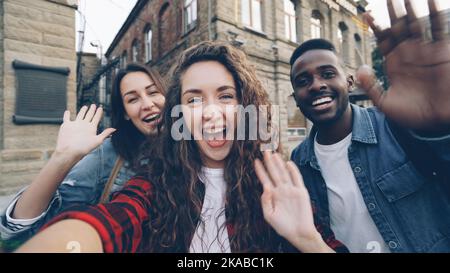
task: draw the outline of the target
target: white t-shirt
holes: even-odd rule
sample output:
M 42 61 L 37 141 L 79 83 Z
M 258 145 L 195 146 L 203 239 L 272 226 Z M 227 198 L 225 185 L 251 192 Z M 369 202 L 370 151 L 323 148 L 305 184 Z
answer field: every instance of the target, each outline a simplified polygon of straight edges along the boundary
M 349 135 L 337 143 L 330 145 L 320 145 L 315 138 L 314 145 L 314 149 L 321 171 L 323 177 L 327 187 L 327 194 L 329 202 L 329 207 L 331 228 L 334 233 L 336 238 L 344 244 L 352 252 L 363 253 L 372 252 L 390 252 L 369 213 L 354 175 L 348 157 L 348 149 L 351 143 L 352 134 Z
M 231 252 L 227 228 L 226 227 L 225 206 L 226 184 L 224 177 L 224 169 L 214 169 L 203 167 L 199 175 L 199 179 L 205 184 L 205 195 L 201 213 L 201 217 L 204 223 L 204 225 L 199 222 L 190 246 L 190 253 L 229 253 Z

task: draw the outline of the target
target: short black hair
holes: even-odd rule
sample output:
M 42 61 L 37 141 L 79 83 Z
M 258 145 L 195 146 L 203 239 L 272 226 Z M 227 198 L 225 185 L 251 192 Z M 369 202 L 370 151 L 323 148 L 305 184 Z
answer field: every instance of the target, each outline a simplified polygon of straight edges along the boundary
M 297 59 L 302 55 L 308 51 L 313 50 L 328 50 L 333 52 L 336 53 L 336 49 L 334 45 L 329 41 L 324 39 L 312 39 L 303 43 L 298 47 L 295 50 L 292 55 L 290 59 L 290 65 L 292 66 Z

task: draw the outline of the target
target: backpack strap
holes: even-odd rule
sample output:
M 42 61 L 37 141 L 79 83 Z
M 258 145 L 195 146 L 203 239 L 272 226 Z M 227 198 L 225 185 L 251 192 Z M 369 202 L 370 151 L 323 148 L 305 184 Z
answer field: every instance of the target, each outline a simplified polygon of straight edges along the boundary
M 120 156 L 118 156 L 116 160 L 113 168 L 111 172 L 108 180 L 105 186 L 99 202 L 100 203 L 105 203 L 109 201 L 109 195 L 113 184 L 117 176 L 119 171 L 121 168 L 123 164 L 123 158 Z

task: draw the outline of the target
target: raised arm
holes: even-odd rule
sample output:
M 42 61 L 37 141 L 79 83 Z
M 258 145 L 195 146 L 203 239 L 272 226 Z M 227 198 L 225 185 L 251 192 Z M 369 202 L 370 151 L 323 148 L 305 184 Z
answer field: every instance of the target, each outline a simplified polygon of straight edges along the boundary
M 263 186 L 264 191 L 261 200 L 265 220 L 275 229 L 278 234 L 286 239 L 299 250 L 303 252 L 335 252 L 325 242 L 319 232 L 314 225 L 313 214 L 308 192 L 304 184 L 300 173 L 295 164 L 292 162 L 285 163 L 279 154 L 271 154 L 271 152 L 264 152 L 264 165 L 258 158 L 255 162 L 255 170 L 258 177 Z
M 122 190 L 114 195 L 113 200 L 109 203 L 89 206 L 85 205 L 76 206 L 56 217 L 47 224 L 41 232 L 27 242 L 16 251 L 20 252 L 96 252 L 100 251 L 109 252 L 140 252 L 146 249 L 147 238 L 149 230 L 149 216 L 148 212 L 150 208 L 151 186 L 150 182 L 139 178 L 129 180 Z
M 375 24 L 374 20 L 368 13 L 365 16 L 377 39 L 378 46 L 385 59 L 386 71 L 391 87 L 385 92 L 369 67 L 362 67 L 358 72 L 357 78 L 360 85 L 367 93 L 377 107 L 389 118 L 401 126 L 415 131 L 422 135 L 430 137 L 441 137 L 450 134 L 450 76 L 450 35 L 446 31 L 444 13 L 439 11 L 435 0 L 428 0 L 430 14 L 429 18 L 431 29 L 431 37 L 426 37 L 426 32 L 421 19 L 417 18 L 412 5 L 412 0 L 404 0 L 407 13 L 404 17 L 397 16 L 393 0 L 387 0 L 391 23 L 391 28 L 382 30 Z
M 97 135 L 96 131 L 102 115 L 102 108 L 97 109 L 95 105 L 91 105 L 89 109 L 85 106 L 82 107 L 75 120 L 71 122 L 69 110 L 64 113 L 64 121 L 60 129 L 56 146 L 55 151 L 48 162 L 35 178 L 27 189 L 23 193 L 17 202 L 11 217 L 18 219 L 28 219 L 36 217 L 45 211 L 60 184 L 75 164 L 86 155 L 100 145 L 115 129 L 108 128 L 99 135 Z

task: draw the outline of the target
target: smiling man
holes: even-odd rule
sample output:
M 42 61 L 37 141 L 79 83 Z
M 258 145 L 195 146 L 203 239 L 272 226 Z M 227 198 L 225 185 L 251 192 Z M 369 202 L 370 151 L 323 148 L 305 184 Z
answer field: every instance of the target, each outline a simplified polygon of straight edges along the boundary
M 443 19 L 433 0 L 429 1 L 432 38 L 424 40 L 423 31 L 410 3 L 406 0 L 407 15 L 399 19 L 396 15 L 392 1 L 387 2 L 393 28 L 382 31 L 375 25 L 369 14 L 366 18 L 378 40 L 378 45 L 386 60 L 387 72 L 391 85 L 387 93 L 380 87 L 370 68 L 364 67 L 359 70 L 357 76 L 360 84 L 377 107 L 365 109 L 349 103 L 349 92 L 354 86 L 353 78 L 346 75 L 334 47 L 330 42 L 320 39 L 306 41 L 295 50 L 291 59 L 291 81 L 294 91 L 293 97 L 303 114 L 314 123 L 309 137 L 294 150 L 291 157 L 300 169 L 316 210 L 315 221 L 329 224 L 337 239 L 344 243 L 352 252 L 450 252 L 450 154 L 450 80 L 445 75 L 450 75 L 450 43 L 448 33 L 444 33 Z

